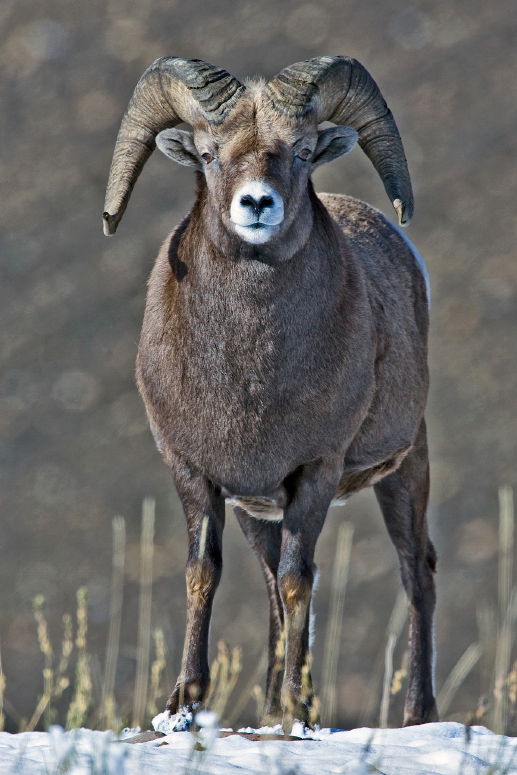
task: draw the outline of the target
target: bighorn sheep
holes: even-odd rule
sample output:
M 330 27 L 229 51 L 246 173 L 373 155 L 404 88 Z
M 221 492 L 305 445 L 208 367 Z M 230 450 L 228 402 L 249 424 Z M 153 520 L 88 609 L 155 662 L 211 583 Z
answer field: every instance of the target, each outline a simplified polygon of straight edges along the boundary
M 436 720 L 432 670 L 435 551 L 427 533 L 428 459 L 424 413 L 428 383 L 427 359 L 428 299 L 424 266 L 400 231 L 371 206 L 344 195 L 315 194 L 310 177 L 312 169 L 350 151 L 356 140 L 375 166 L 402 225 L 412 217 L 413 197 L 405 156 L 396 123 L 373 79 L 361 64 L 351 58 L 324 56 L 290 65 L 268 82 L 252 80 L 243 84 L 222 69 L 195 59 L 159 58 L 143 73 L 124 115 L 114 151 L 103 218 L 105 234 L 114 234 L 139 173 L 156 144 L 170 158 L 197 170 L 198 191 L 192 210 L 165 241 L 151 275 L 137 362 L 137 380 L 158 448 L 170 468 L 187 516 L 188 538 L 186 636 L 180 675 L 166 707 L 173 714 L 188 716 L 206 694 L 209 677 L 207 645 L 212 602 L 221 574 L 221 547 L 226 500 L 230 500 L 244 534 L 258 556 L 265 577 L 270 605 L 269 661 L 265 716 L 308 723 L 311 699 L 302 689 L 302 669 L 308 657 L 308 616 L 315 570 L 313 559 L 316 542 L 331 503 L 372 484 L 399 558 L 402 578 L 409 600 L 411 652 L 404 724 Z M 286 657 L 281 671 L 275 665 L 275 648 L 283 633 Z M 173 127 L 182 121 L 192 126 L 193 133 Z M 319 129 L 326 120 L 337 126 Z

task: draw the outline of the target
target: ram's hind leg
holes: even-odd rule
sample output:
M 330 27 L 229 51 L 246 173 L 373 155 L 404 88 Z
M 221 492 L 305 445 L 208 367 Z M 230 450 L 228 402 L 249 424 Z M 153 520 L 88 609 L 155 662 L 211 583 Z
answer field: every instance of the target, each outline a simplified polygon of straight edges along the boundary
M 434 574 L 436 562 L 435 550 L 428 534 L 426 514 L 429 486 L 429 473 L 425 426 L 423 421 L 414 446 L 397 471 L 380 481 L 374 488 L 388 531 L 398 553 L 402 580 L 409 600 L 409 638 L 410 652 L 409 681 L 404 712 L 404 726 L 438 720 L 433 690 L 433 617 L 435 602 Z
M 213 599 L 220 579 L 222 568 L 222 535 L 224 524 L 224 498 L 207 479 L 191 471 L 185 463 L 177 461 L 173 468 L 173 476 L 184 508 L 188 531 L 188 556 L 186 572 L 187 604 L 187 621 L 181 669 L 176 685 L 167 703 L 167 709 L 172 715 L 183 710 L 192 711 L 205 696 L 209 682 L 208 649 L 208 638 Z
M 266 691 L 263 722 L 268 725 L 282 722 L 282 711 L 280 698 L 284 669 L 283 644 L 284 614 L 277 582 L 277 573 L 279 564 L 282 535 L 282 522 L 263 521 L 250 516 L 241 507 L 234 507 L 235 514 L 246 538 L 257 555 L 265 578 L 269 600 L 269 627 L 268 660 Z

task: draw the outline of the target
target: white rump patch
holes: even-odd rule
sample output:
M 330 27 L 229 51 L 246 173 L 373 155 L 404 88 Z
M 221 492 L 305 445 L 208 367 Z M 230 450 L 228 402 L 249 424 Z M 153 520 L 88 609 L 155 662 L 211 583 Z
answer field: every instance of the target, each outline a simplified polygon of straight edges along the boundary
M 428 306 L 431 307 L 431 296 L 430 279 L 426 264 L 423 258 L 415 246 L 407 236 L 404 231 L 393 223 L 388 221 L 391 227 L 396 230 L 411 251 L 420 270 L 424 278 L 428 302 Z

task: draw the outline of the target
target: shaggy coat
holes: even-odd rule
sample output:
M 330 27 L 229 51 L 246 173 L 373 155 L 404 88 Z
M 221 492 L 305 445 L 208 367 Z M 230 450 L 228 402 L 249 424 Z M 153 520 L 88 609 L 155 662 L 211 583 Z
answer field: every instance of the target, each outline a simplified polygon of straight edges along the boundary
M 185 728 L 209 688 L 208 639 L 212 603 L 221 575 L 225 502 L 230 502 L 247 539 L 257 555 L 266 580 L 270 609 L 265 721 L 314 723 L 309 660 L 309 610 L 315 574 L 314 552 L 329 506 L 372 484 L 400 562 L 402 580 L 409 599 L 410 660 L 404 724 L 420 723 L 436 719 L 432 669 L 432 628 L 435 557 L 426 522 L 429 476 L 424 414 L 428 385 L 427 356 L 428 304 L 426 268 L 407 240 L 380 212 L 350 197 L 315 193 L 309 176 L 314 168 L 350 151 L 357 140 L 376 168 L 402 224 L 408 221 L 413 211 L 411 184 L 398 129 L 375 83 L 360 63 L 345 57 L 318 57 L 286 68 L 271 81 L 241 84 L 225 71 L 197 60 L 159 59 L 141 77 L 121 125 L 113 159 L 103 219 L 106 234 L 116 231 L 137 176 L 156 143 L 168 157 L 197 169 L 198 191 L 193 209 L 164 243 L 151 275 L 137 361 L 137 380 L 157 445 L 169 467 L 184 508 L 188 530 L 186 635 L 180 674 L 167 705 L 175 729 Z M 174 128 L 182 120 L 189 123 L 194 133 Z M 337 125 L 324 129 L 319 126 L 326 119 Z

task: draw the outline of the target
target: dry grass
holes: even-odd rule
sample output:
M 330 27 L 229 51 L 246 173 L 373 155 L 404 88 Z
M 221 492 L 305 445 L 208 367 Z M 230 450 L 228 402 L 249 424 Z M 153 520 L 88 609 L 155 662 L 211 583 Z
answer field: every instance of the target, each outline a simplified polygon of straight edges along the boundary
M 219 718 L 223 718 L 230 698 L 235 688 L 238 679 L 242 670 L 242 655 L 240 647 L 235 647 L 230 651 L 227 645 L 222 640 L 218 644 L 218 652 L 216 657 L 211 666 L 211 682 L 208 695 L 203 705 L 215 712 Z
M 119 651 L 125 564 L 126 538 L 125 523 L 123 517 L 114 517 L 113 524 L 112 577 L 110 601 L 110 620 L 104 672 L 100 698 L 95 697 L 91 673 L 91 659 L 87 649 L 88 621 L 87 588 L 78 589 L 75 625 L 70 614 L 63 615 L 63 635 L 57 659 L 49 634 L 44 598 L 40 595 L 33 600 L 33 610 L 36 623 L 38 644 L 43 658 L 43 691 L 29 720 L 20 719 L 19 731 L 29 731 L 61 721 L 54 706 L 68 687 L 72 688 L 64 723 L 69 730 L 87 724 L 105 729 L 120 729 L 128 719 L 128 715 L 118 709 L 115 694 L 116 675 Z M 163 629 L 159 628 L 151 629 L 153 557 L 154 541 L 155 505 L 153 498 L 146 498 L 143 503 L 140 548 L 140 598 L 137 643 L 137 661 L 131 725 L 135 728 L 157 713 L 164 698 L 163 676 L 165 671 L 167 651 Z M 211 667 L 212 682 L 209 696 L 204 704 L 215 710 L 220 718 L 224 716 L 242 669 L 241 650 L 237 647 L 230 649 L 225 643 L 219 642 L 217 655 Z M 0 658 L 0 732 L 4 727 L 4 705 L 6 681 Z M 265 671 L 265 663 L 261 660 L 253 677 L 255 684 Z M 240 708 L 244 706 L 253 690 L 250 685 L 247 695 L 239 697 Z M 68 676 L 72 657 L 75 661 L 74 681 Z M 200 548 L 202 553 L 206 537 L 205 524 Z M 154 657 L 151 664 L 151 640 L 154 646 Z
M 124 581 L 126 536 L 124 518 L 116 517 L 113 522 L 113 556 L 110 604 L 110 623 L 101 696 L 96 698 L 91 675 L 91 661 L 87 648 L 88 612 L 86 587 L 78 590 L 75 623 L 67 613 L 63 617 L 63 632 L 59 649 L 55 652 L 49 636 L 43 596 L 37 596 L 33 602 L 38 641 L 43 660 L 43 689 L 29 720 L 20 719 L 19 728 L 27 731 L 59 721 L 57 706 L 67 690 L 71 691 L 65 716 L 68 729 L 88 723 L 118 730 L 129 716 L 116 705 L 116 676 L 119 650 Z M 467 716 L 467 724 L 478 723 L 486 718 L 494 731 L 504 734 L 515 727 L 517 720 L 517 660 L 512 665 L 513 631 L 517 615 L 517 588 L 513 582 L 514 518 L 513 491 L 505 486 L 499 492 L 499 564 L 497 605 L 478 606 L 479 642 L 468 645 L 436 695 L 441 718 L 445 719 L 466 678 L 479 663 L 487 684 L 486 697 L 481 698 L 477 709 Z M 140 595 L 136 674 L 131 726 L 139 726 L 159 711 L 164 699 L 164 675 L 167 659 L 167 650 L 163 629 L 152 629 L 151 618 L 155 505 L 152 499 L 146 498 L 143 505 L 140 547 Z M 321 698 L 314 697 L 315 714 L 321 707 L 324 724 L 331 725 L 335 715 L 337 676 L 346 586 L 351 556 L 353 527 L 345 522 L 339 531 L 332 574 L 330 612 L 324 647 Z M 239 695 L 233 697 L 242 669 L 241 650 L 221 642 L 211 669 L 212 680 L 205 706 L 215 711 L 226 724 L 233 725 L 249 701 L 254 699 L 261 715 L 264 695 L 259 685 L 266 673 L 267 651 L 263 655 Z M 397 598 L 387 626 L 383 657 L 372 673 L 372 686 L 382 684 L 382 690 L 367 701 L 379 703 L 379 727 L 388 726 L 391 698 L 403 690 L 407 674 L 408 651 L 404 652 L 400 667 L 394 671 L 393 659 L 396 647 L 405 625 L 408 610 L 402 589 Z M 0 731 L 5 724 L 6 682 L 0 657 Z M 73 681 L 69 675 L 72 659 L 75 666 Z M 283 657 L 283 644 L 279 644 L 279 666 Z M 304 671 L 308 684 L 309 662 Z M 154 647 L 154 656 L 151 664 L 151 641 Z
M 4 730 L 5 722 L 4 704 L 4 700 L 6 684 L 6 680 L 5 675 L 3 671 L 1 655 L 1 650 L 0 652 L 0 732 Z
M 349 522 L 344 522 L 339 529 L 332 575 L 331 590 L 330 612 L 325 641 L 322 674 L 322 689 L 321 693 L 322 723 L 330 725 L 335 716 L 336 702 L 337 673 L 340 647 L 346 586 L 348 577 L 353 537 L 353 527 Z
M 116 728 L 119 724 L 116 717 L 115 706 L 115 686 L 120 640 L 120 634 L 122 618 L 123 593 L 126 549 L 126 534 L 125 521 L 123 517 L 117 515 L 112 522 L 113 538 L 112 563 L 112 575 L 110 601 L 110 620 L 106 654 L 99 723 L 101 728 Z
M 139 725 L 144 717 L 147 701 L 151 637 L 152 572 L 154 545 L 155 501 L 151 498 L 145 498 L 143 503 L 141 537 L 139 618 L 138 623 L 137 663 L 132 722 L 133 727 Z
M 437 704 L 440 718 L 445 718 L 451 704 L 459 689 L 470 672 L 478 662 L 482 653 L 482 649 L 480 643 L 473 643 L 467 648 L 453 668 L 440 690 L 437 696 Z
M 152 717 L 157 714 L 160 710 L 157 703 L 163 694 L 163 676 L 166 666 L 166 660 L 167 652 L 163 630 L 157 627 L 153 632 L 153 636 L 155 655 L 154 660 L 150 669 L 150 687 L 146 710 L 147 716 Z
M 406 596 L 402 588 L 398 595 L 388 623 L 387 632 L 387 638 L 384 663 L 384 675 L 379 717 L 379 726 L 382 728 L 388 726 L 388 722 L 390 697 L 396 693 L 393 687 L 393 654 L 397 643 L 405 624 L 407 617 L 407 603 Z M 399 678 L 402 676 L 399 672 Z
M 92 683 L 90 667 L 90 656 L 87 651 L 87 633 L 88 625 L 87 602 L 87 589 L 83 587 L 77 591 L 77 608 L 76 615 L 77 625 L 75 642 L 77 653 L 74 693 L 67 713 L 66 728 L 71 729 L 78 728 L 85 724 L 89 709 L 92 703 Z
M 506 683 L 510 668 L 512 641 L 512 633 L 517 611 L 517 590 L 513 586 L 514 511 L 513 504 L 513 491 L 508 487 L 501 487 L 499 493 L 499 563 L 498 586 L 499 603 L 498 612 L 498 629 L 494 673 L 494 703 L 491 718 L 491 726 L 494 731 L 502 733 L 506 730 L 509 710 L 508 693 Z
M 54 664 L 54 653 L 48 633 L 48 628 L 44 610 L 44 598 L 40 595 L 34 599 L 34 615 L 37 626 L 37 634 L 39 646 L 44 659 L 43 676 L 43 692 L 39 699 L 31 718 L 26 723 L 22 720 L 21 727 L 25 732 L 34 730 L 44 715 L 45 727 L 54 721 L 55 714 L 52 707 L 52 702 L 58 700 L 69 685 L 69 680 L 67 673 L 71 654 L 73 649 L 72 628 L 72 619 L 67 613 L 63 617 L 63 634 L 59 661 L 56 668 Z
M 263 713 L 264 701 L 264 693 L 259 683 L 266 673 L 268 658 L 268 652 L 265 648 L 256 666 L 247 682 L 237 698 L 233 702 L 227 713 L 226 724 L 232 728 L 252 696 L 257 704 L 257 723 L 259 723 Z

